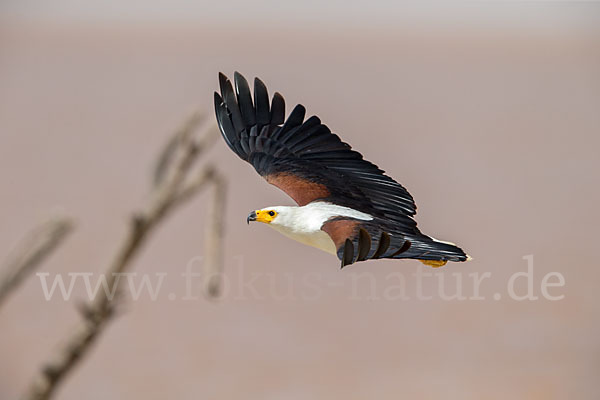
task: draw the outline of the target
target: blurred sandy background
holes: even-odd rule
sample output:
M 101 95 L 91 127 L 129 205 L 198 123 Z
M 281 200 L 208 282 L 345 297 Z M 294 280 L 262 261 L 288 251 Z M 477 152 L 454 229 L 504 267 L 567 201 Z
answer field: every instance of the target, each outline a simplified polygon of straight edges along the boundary
M 30 228 L 57 211 L 77 218 L 77 230 L 39 271 L 52 273 L 102 272 L 123 235 L 128 214 L 147 198 L 152 163 L 170 133 L 197 107 L 212 115 L 212 93 L 217 87 L 217 71 L 262 77 L 270 90 L 282 92 L 289 108 L 299 102 L 411 191 L 419 207 L 418 222 L 426 233 L 461 244 L 476 261 L 446 266 L 442 273 L 492 272 L 480 289 L 485 301 L 401 300 L 349 296 L 353 275 L 368 271 L 382 293 L 391 272 L 404 271 L 411 296 L 417 261 L 360 263 L 340 272 L 336 258 L 288 240 L 264 226 L 244 224 L 249 210 L 292 201 L 265 182 L 219 142 L 210 157 L 230 179 L 227 219 L 226 275 L 232 282 L 244 274 L 270 276 L 254 284 L 262 298 L 229 292 L 218 302 L 184 301 L 181 275 L 190 259 L 201 255 L 207 196 L 199 197 L 162 227 L 135 264 L 136 272 L 169 272 L 158 300 L 130 301 L 87 358 L 56 394 L 60 399 L 366 399 L 600 399 L 600 306 L 596 296 L 600 273 L 597 251 L 600 95 L 600 7 L 522 3 L 509 6 L 474 5 L 431 10 L 380 4 L 370 7 L 356 2 L 294 5 L 272 2 L 250 5 L 240 2 L 98 2 L 88 7 L 66 0 L 53 3 L 4 1 L 0 7 L 0 252 L 6 255 Z M 0 312 L 0 399 L 18 398 L 41 361 L 49 356 L 78 319 L 74 304 L 85 297 L 80 287 L 72 301 L 44 300 L 39 280 L 33 276 Z M 534 254 L 536 295 L 543 275 L 555 271 L 564 274 L 566 285 L 550 292 L 565 295 L 563 300 L 514 301 L 506 297 L 506 282 L 513 273 L 526 270 L 527 254 Z M 292 295 L 280 300 L 290 281 L 300 282 L 309 274 L 318 274 L 318 297 Z M 438 281 L 426 282 L 424 292 L 435 293 Z M 179 296 L 174 302 L 166 298 L 171 291 Z M 360 290 L 369 290 L 369 283 L 361 281 Z

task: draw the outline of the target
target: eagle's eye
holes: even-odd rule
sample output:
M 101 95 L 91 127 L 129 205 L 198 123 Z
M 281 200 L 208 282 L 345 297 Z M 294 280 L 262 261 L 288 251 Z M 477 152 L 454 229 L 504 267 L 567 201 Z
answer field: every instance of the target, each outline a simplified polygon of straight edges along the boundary
M 271 217 L 275 216 L 275 212 L 273 211 L 269 211 L 268 213 Z

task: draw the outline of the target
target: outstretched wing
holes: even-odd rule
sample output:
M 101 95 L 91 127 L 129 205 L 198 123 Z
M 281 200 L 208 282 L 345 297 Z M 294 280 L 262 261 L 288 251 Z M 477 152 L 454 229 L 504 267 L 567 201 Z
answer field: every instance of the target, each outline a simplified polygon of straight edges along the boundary
M 416 212 L 416 207 L 412 197 L 405 188 L 372 163 L 363 159 L 361 154 L 353 150 L 315 116 L 305 119 L 305 108 L 298 104 L 284 122 L 285 102 L 280 93 L 275 93 L 270 104 L 267 89 L 260 79 L 254 80 L 254 101 L 251 95 L 249 85 L 243 76 L 236 72 L 234 76 L 235 91 L 230 81 L 223 74 L 219 75 L 221 94 L 215 93 L 215 108 L 220 129 L 227 144 L 239 157 L 253 165 L 257 172 L 269 182 L 283 190 L 301 206 L 316 200 L 324 200 L 397 222 L 409 228 L 417 225 L 411 218 Z

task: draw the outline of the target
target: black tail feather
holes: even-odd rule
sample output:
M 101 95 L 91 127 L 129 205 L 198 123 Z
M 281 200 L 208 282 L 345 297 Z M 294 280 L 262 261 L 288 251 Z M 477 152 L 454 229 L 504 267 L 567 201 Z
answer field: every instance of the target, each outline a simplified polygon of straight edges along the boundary
M 424 260 L 447 261 L 460 262 L 467 261 L 470 257 L 459 247 L 451 243 L 439 241 L 425 235 L 406 236 L 406 239 L 412 243 L 409 249 L 391 258 L 408 258 Z

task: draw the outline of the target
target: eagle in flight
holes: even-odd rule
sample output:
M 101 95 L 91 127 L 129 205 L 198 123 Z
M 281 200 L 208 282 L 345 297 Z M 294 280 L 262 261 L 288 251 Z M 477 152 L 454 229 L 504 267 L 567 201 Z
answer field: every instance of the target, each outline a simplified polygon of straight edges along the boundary
M 292 239 L 336 255 L 341 261 L 342 267 L 355 262 L 381 258 L 404 259 L 417 259 L 432 267 L 441 267 L 448 261 L 461 262 L 471 259 L 461 248 L 452 243 L 437 240 L 420 232 L 413 217 L 416 213 L 416 206 L 412 197 L 405 188 L 344 142 L 315 116 L 305 119 L 306 107 L 297 104 L 286 120 L 284 98 L 276 92 L 270 102 L 265 84 L 258 77 L 254 81 L 254 97 L 245 78 L 236 71 L 233 85 L 225 75 L 219 73 L 220 93 L 215 92 L 214 97 L 217 122 L 225 142 L 240 158 L 251 164 L 266 181 L 287 193 L 299 206 L 275 206 L 253 211 L 247 216 L 247 222 L 256 221 L 264 223 Z

